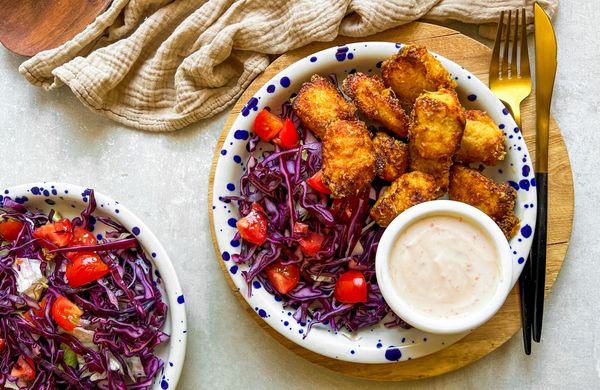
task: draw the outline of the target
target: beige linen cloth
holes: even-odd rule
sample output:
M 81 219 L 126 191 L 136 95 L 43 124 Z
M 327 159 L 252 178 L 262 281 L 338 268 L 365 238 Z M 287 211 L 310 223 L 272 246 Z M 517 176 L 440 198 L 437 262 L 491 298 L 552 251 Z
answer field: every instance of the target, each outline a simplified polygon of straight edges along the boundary
M 51 90 L 67 84 L 85 106 L 127 126 L 150 131 L 172 131 L 220 112 L 237 99 L 254 78 L 270 64 L 269 55 L 281 54 L 314 41 L 330 41 L 339 35 L 356 37 L 368 35 L 422 18 L 437 20 L 458 20 L 470 23 L 489 23 L 497 21 L 500 10 L 532 6 L 532 0 L 395 0 L 292 0 L 288 1 L 240 0 L 114 0 L 108 9 L 81 33 L 58 48 L 39 53 L 22 64 L 19 70 L 32 84 Z M 558 0 L 539 1 L 552 17 L 556 11 Z

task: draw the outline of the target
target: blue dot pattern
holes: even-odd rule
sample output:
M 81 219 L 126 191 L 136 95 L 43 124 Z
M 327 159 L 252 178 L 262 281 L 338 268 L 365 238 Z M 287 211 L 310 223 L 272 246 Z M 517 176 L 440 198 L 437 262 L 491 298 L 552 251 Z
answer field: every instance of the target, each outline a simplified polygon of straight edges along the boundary
M 258 100 L 256 97 L 252 97 L 244 107 L 242 108 L 241 113 L 245 117 L 249 115 L 251 111 L 257 111 Z
M 247 140 L 249 137 L 249 132 L 246 130 L 236 130 L 234 133 L 234 138 L 240 140 Z
M 520 230 L 523 237 L 528 238 L 530 237 L 532 233 L 532 229 L 530 225 L 527 224 L 520 229 Z
M 398 361 L 401 359 L 402 355 L 400 349 L 393 346 L 390 346 L 385 352 L 385 358 L 390 361 Z

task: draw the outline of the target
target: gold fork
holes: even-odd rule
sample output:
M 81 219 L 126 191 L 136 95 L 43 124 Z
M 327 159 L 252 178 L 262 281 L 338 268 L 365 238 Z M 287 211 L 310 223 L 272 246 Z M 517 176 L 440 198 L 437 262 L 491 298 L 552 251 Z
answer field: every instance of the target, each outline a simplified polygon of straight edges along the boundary
M 512 45 L 509 45 L 511 41 L 511 27 L 512 11 L 508 11 L 508 20 L 505 27 L 504 22 L 505 11 L 501 12 L 489 73 L 489 87 L 509 108 L 519 128 L 521 128 L 520 104 L 531 93 L 532 85 L 529 61 L 526 27 L 526 15 L 524 9 L 515 11 L 514 28 L 512 32 Z M 520 46 L 519 65 L 517 55 L 517 46 Z M 519 34 L 519 15 L 521 15 L 521 31 Z M 509 61 L 509 46 L 511 46 L 512 54 Z M 503 46 L 503 55 L 500 59 L 501 46 Z
M 530 95 L 532 87 L 528 51 L 526 27 L 526 17 L 524 9 L 515 11 L 514 28 L 512 32 L 512 44 L 511 46 L 511 26 L 512 12 L 508 10 L 508 19 L 505 27 L 504 22 L 505 11 L 502 11 L 497 31 L 489 73 L 489 87 L 496 95 L 510 110 L 518 127 L 521 129 L 520 105 L 525 98 Z M 531 352 L 532 326 L 533 310 L 532 271 L 531 260 L 527 260 L 519 279 L 521 311 L 522 315 L 524 350 L 528 356 Z M 521 17 L 521 30 L 519 34 L 519 13 Z M 517 46 L 520 46 L 520 55 L 517 59 Z M 509 45 L 512 50 L 509 63 Z M 501 45 L 504 53 L 500 59 Z

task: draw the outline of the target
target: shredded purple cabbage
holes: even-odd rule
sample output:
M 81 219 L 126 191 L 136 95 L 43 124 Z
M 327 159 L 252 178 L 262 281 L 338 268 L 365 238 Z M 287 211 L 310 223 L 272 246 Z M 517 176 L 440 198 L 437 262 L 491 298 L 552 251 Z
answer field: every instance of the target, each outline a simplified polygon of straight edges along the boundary
M 344 327 L 351 332 L 379 323 L 389 313 L 393 319 L 385 324 L 389 327 L 408 326 L 391 312 L 378 287 L 375 272 L 375 254 L 383 229 L 369 219 L 369 210 L 375 200 L 373 195 L 380 192 L 382 185 L 375 182 L 370 190 L 358 196 L 344 199 L 339 209 L 349 208 L 354 211 L 350 219 L 335 214 L 332 210 L 332 199 L 327 195 L 317 192 L 307 185 L 306 180 L 321 169 L 321 145 L 311 133 L 302 128 L 299 120 L 295 115 L 289 101 L 282 105 L 281 118 L 291 118 L 301 134 L 301 145 L 285 151 L 274 145 L 274 150 L 262 152 L 259 157 L 251 156 L 248 161 L 246 173 L 240 178 L 240 196 L 224 197 L 224 201 L 237 201 L 241 216 L 249 214 L 253 202 L 258 202 L 265 210 L 269 223 L 267 241 L 260 246 L 242 240 L 241 253 L 232 256 L 233 262 L 249 265 L 249 270 L 242 272 L 251 295 L 252 281 L 257 278 L 267 291 L 282 300 L 284 307 L 294 308 L 294 318 L 303 325 L 308 324 L 306 335 L 314 324 L 326 324 L 336 331 Z M 362 271 L 368 284 L 368 299 L 366 303 L 348 304 L 337 302 L 333 295 L 336 279 L 349 269 Z M 301 279 L 298 285 L 286 294 L 280 294 L 272 285 L 264 272 L 266 266 L 278 260 L 285 264 L 295 263 L 300 267 Z M 301 237 L 292 233 L 296 220 L 308 224 L 310 231 L 326 236 L 320 251 L 315 257 L 306 257 L 298 247 Z M 256 135 L 248 144 L 249 151 L 255 153 L 259 140 Z M 241 239 L 238 232 L 234 239 Z
M 153 267 L 137 240 L 121 225 L 107 218 L 100 217 L 96 219 L 114 228 L 94 247 L 74 247 L 51 250 L 42 248 L 40 244 L 44 241 L 46 248 L 56 248 L 50 241 L 32 238 L 34 229 L 51 221 L 54 211 L 47 215 L 40 211 L 29 210 L 9 198 L 0 198 L 0 220 L 7 218 L 23 222 L 24 226 L 14 242 L 0 241 L 0 338 L 6 343 L 0 350 L 0 389 L 11 383 L 21 388 L 38 389 L 147 389 L 164 364 L 154 353 L 154 348 L 169 337 L 162 331 L 167 315 L 167 308 L 153 278 Z M 65 279 L 66 252 L 94 250 L 110 268 L 110 273 L 98 280 L 78 288 L 71 288 Z M 47 279 L 47 286 L 36 299 L 19 292 L 15 264 L 16 258 L 40 260 L 42 273 Z M 79 327 L 87 333 L 87 338 L 80 333 L 63 331 L 51 317 L 51 305 L 59 295 L 65 296 L 83 311 Z M 19 356 L 26 356 L 35 363 L 35 380 L 26 382 L 9 375 Z M 88 189 L 89 204 L 82 214 L 71 221 L 73 225 L 91 229 L 91 216 L 96 206 L 93 191 Z M 77 355 L 77 362 L 65 362 L 66 346 Z M 40 310 L 40 302 L 45 298 L 47 302 L 43 315 L 39 316 L 28 309 Z M 30 319 L 23 317 L 27 311 Z

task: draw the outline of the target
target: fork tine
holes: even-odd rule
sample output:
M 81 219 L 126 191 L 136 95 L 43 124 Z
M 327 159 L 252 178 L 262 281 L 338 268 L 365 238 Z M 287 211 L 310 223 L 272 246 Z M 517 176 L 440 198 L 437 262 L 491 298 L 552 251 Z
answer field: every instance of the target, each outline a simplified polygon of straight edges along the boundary
M 497 32 L 493 50 L 492 58 L 490 64 L 490 78 L 498 79 L 499 75 L 500 52 L 500 48 L 502 39 L 503 24 L 504 16 L 504 11 L 502 11 L 500 16 L 500 20 L 498 24 Z
M 517 47 L 519 40 L 519 11 L 518 8 L 515 12 L 515 23 L 513 31 L 512 54 L 510 66 L 510 77 L 517 77 L 518 73 L 517 72 Z
M 510 9 L 508 13 L 506 32 L 504 36 L 504 44 L 502 61 L 501 70 L 502 78 L 509 78 L 508 70 L 509 66 L 508 58 L 509 56 L 509 46 L 510 40 L 511 22 L 512 12 Z
M 522 18 L 521 40 L 520 66 L 520 76 L 525 77 L 530 77 L 530 66 L 529 59 L 527 38 L 526 23 L 526 14 L 525 9 L 521 9 Z

